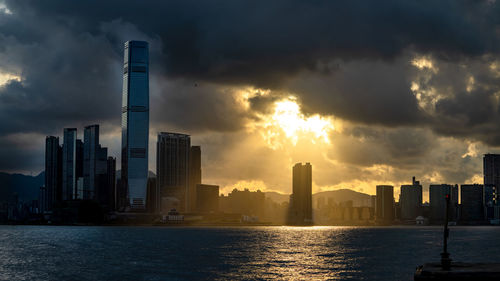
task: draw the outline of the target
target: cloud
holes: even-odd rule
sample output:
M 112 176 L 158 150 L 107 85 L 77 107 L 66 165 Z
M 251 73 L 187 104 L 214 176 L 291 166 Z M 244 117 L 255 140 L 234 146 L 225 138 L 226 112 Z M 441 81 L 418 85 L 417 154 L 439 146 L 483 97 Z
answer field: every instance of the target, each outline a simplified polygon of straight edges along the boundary
M 320 189 L 360 184 L 368 192 L 368 186 L 385 181 L 396 184 L 407 181 L 412 175 L 421 176 L 425 182 L 441 181 L 453 183 L 470 180 L 479 173 L 481 153 L 496 150 L 500 145 L 499 108 L 500 104 L 499 3 L 490 1 L 352 1 L 346 2 L 260 1 L 201 2 L 87 1 L 83 2 L 8 0 L 0 4 L 0 77 L 16 77 L 2 80 L 0 87 L 0 151 L 0 170 L 20 170 L 43 169 L 43 145 L 33 149 L 23 136 L 41 137 L 50 134 L 60 135 L 63 127 L 79 127 L 95 123 L 102 124 L 103 141 L 115 154 L 119 151 L 123 42 L 130 39 L 147 40 L 150 44 L 151 144 L 157 131 L 179 131 L 193 135 L 193 144 L 201 144 L 204 155 L 204 177 L 211 182 L 230 187 L 239 182 L 266 184 L 269 189 L 289 191 L 291 165 L 300 161 L 313 163 L 315 186 Z M 298 138 L 295 143 L 285 138 L 281 147 L 271 148 L 263 137 L 271 133 L 282 136 L 287 134 L 258 125 L 272 116 L 277 102 L 292 97 L 297 104 L 302 121 L 315 117 L 334 123 L 335 129 L 328 133 L 329 141 L 312 143 L 314 136 Z M 154 170 L 154 146 L 150 147 L 150 168 Z M 469 153 L 471 142 L 475 145 L 474 153 Z

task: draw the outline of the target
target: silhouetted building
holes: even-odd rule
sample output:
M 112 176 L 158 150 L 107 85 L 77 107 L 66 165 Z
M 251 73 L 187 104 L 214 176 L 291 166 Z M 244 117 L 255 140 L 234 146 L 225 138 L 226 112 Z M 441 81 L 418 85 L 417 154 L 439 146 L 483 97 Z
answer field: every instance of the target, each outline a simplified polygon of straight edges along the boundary
M 265 194 L 259 190 L 253 192 L 248 189 L 241 190 L 233 189 L 231 193 L 226 196 L 221 195 L 219 198 L 219 210 L 226 213 L 232 213 L 244 215 L 249 216 L 255 216 L 259 217 L 264 215 L 265 199 Z
M 98 166 L 105 165 L 103 168 L 99 167 L 97 175 L 96 191 L 96 195 L 95 199 L 99 202 L 101 206 L 105 207 L 109 210 L 115 210 L 116 208 L 116 158 L 110 157 L 103 159 L 107 154 L 107 149 L 99 147 L 101 152 L 99 157 Z
M 293 168 L 293 187 L 292 185 L 293 193 L 291 196 L 290 206 L 291 210 L 291 223 L 296 224 L 310 224 L 313 222 L 312 219 L 312 167 L 310 163 L 307 163 L 303 166 L 302 163 L 296 163 Z
M 42 197 L 39 204 L 41 213 L 52 210 L 53 204 L 61 200 L 62 186 L 62 149 L 59 143 L 59 138 L 52 136 L 46 136 L 45 155 L 45 186 L 43 192 L 43 200 Z
M 99 139 L 99 125 L 93 125 L 84 127 L 84 147 L 83 178 L 83 199 L 94 199 L 98 183 L 98 163 L 100 150 Z
M 110 202 L 111 188 L 108 183 L 108 159 L 107 148 L 99 146 L 97 148 L 97 153 L 96 158 L 97 156 L 96 175 L 96 182 L 94 188 L 94 192 L 89 194 L 89 199 L 98 201 L 101 205 L 105 205 L 109 207 Z
M 387 223 L 392 223 L 394 220 L 394 190 L 393 186 L 387 185 L 376 185 L 376 220 L 380 222 Z
M 108 157 L 107 164 L 107 172 L 108 184 L 110 188 L 111 192 L 111 198 L 112 202 L 111 207 L 112 210 L 116 210 L 117 203 L 116 202 L 117 198 L 116 193 L 117 195 L 116 184 L 116 158 L 112 157 Z
M 217 212 L 219 208 L 219 186 L 216 185 L 198 184 L 196 186 L 196 193 L 197 211 L 201 213 L 206 213 Z
M 72 200 L 77 198 L 77 182 L 79 177 L 82 177 L 83 171 L 83 143 L 77 139 L 77 128 L 64 128 L 64 136 L 62 152 L 62 200 Z
M 485 154 L 483 158 L 483 164 L 484 186 L 484 202 L 485 214 L 487 219 L 500 219 L 499 213 L 500 205 L 498 201 L 498 191 L 500 187 L 500 154 Z M 497 210 L 495 213 L 495 208 Z
M 491 219 L 500 218 L 498 211 L 496 212 L 495 211 L 495 209 L 500 210 L 500 206 L 498 203 L 497 194 L 497 190 L 495 186 L 490 184 L 488 185 L 484 185 L 483 192 L 483 205 L 485 218 L 489 220 Z M 496 214 L 496 218 L 495 216 L 495 212 Z
M 147 196 L 147 200 L 146 209 L 148 213 L 155 213 L 159 211 L 158 201 L 157 186 L 157 182 L 156 177 L 150 177 L 148 179 Z
M 461 205 L 460 220 L 463 222 L 480 222 L 484 221 L 483 196 L 483 185 L 477 184 L 462 184 L 461 187 Z
M 45 186 L 41 186 L 39 189 L 38 200 L 39 204 L 40 212 L 45 213 L 43 212 L 47 212 L 52 209 L 49 206 L 49 204 L 47 188 Z
M 189 184 L 188 192 L 189 196 L 188 201 L 188 210 L 193 212 L 197 210 L 197 185 L 201 183 L 201 176 L 202 178 L 201 169 L 201 150 L 200 146 L 191 146 L 190 150 L 189 159 L 189 173 L 188 186 Z
M 145 210 L 146 206 L 148 171 L 148 150 L 149 128 L 149 62 L 148 43 L 141 41 L 127 41 L 125 44 L 124 55 L 122 109 L 122 158 L 121 172 L 122 184 L 126 188 L 130 207 L 134 210 Z
M 458 185 L 441 184 L 439 185 L 434 184 L 429 186 L 429 213 L 430 221 L 435 224 L 440 224 L 444 222 L 446 213 L 446 195 L 450 195 L 450 200 L 449 221 L 456 221 L 458 218 Z
M 399 202 L 401 209 L 401 220 L 415 220 L 417 216 L 421 216 L 422 194 L 422 187 L 419 182 L 420 181 L 415 181 L 415 176 L 412 179 L 412 185 L 402 185 L 401 187 L 400 198 Z
M 116 186 L 116 205 L 115 209 L 118 211 L 125 211 L 128 205 L 128 197 L 127 193 L 128 193 L 127 187 L 123 184 L 122 183 L 121 177 L 117 179 Z
M 157 145 L 157 182 L 160 198 L 167 197 L 178 198 L 180 205 L 178 211 L 182 212 L 187 211 L 187 198 L 189 198 L 188 190 L 189 174 L 190 135 L 174 133 L 162 132 L 158 134 Z M 165 208 L 161 207 L 162 211 Z

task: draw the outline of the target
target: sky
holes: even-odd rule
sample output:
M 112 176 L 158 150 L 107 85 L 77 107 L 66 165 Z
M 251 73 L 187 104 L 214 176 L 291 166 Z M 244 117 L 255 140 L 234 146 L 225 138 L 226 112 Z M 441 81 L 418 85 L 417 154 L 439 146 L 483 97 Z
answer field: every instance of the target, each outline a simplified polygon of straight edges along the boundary
M 310 162 L 313 167 L 313 192 L 344 188 L 374 194 L 376 184 L 408 185 L 413 175 L 427 187 L 429 183 L 482 183 L 482 154 L 500 152 L 500 4 L 495 1 L 272 1 L 71 1 L 0 0 L 0 171 L 38 174 L 43 170 L 45 135 L 62 136 L 63 127 L 77 127 L 81 138 L 84 125 L 101 125 L 101 143 L 120 161 L 121 130 L 120 126 L 123 46 L 126 40 L 146 40 L 150 47 L 150 136 L 149 169 L 155 172 L 156 134 L 161 131 L 191 134 L 193 145 L 201 145 L 203 182 L 220 185 L 222 193 L 226 193 L 236 187 L 291 193 L 291 167 L 298 162 Z

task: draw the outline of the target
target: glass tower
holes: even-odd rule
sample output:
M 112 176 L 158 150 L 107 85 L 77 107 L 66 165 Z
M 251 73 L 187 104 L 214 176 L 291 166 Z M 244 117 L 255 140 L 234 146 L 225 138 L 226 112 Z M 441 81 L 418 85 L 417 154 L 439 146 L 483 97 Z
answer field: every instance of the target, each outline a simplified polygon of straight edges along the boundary
M 64 131 L 63 147 L 62 164 L 62 171 L 63 175 L 62 180 L 62 200 L 71 200 L 75 198 L 76 185 L 77 181 L 77 129 L 75 128 L 65 128 Z
M 43 212 L 52 210 L 53 204 L 61 199 L 62 170 L 62 149 L 59 143 L 59 138 L 52 136 L 46 136 L 45 163 L 45 189 L 47 193 L 45 198 L 47 199 L 42 202 L 45 204 L 40 204 L 40 208 Z
M 97 179 L 96 176 L 97 163 L 98 159 L 97 155 L 99 150 L 99 125 L 93 125 L 84 127 L 84 159 L 83 174 L 84 178 L 83 183 L 83 199 L 93 199 L 95 192 L 95 187 Z
M 190 145 L 191 143 L 189 135 L 183 134 L 164 132 L 158 133 L 157 150 L 157 194 L 159 194 L 158 198 L 161 211 L 167 212 L 170 210 L 163 210 L 164 206 L 161 206 L 161 198 L 166 197 L 173 197 L 178 199 L 180 203 L 179 210 L 180 212 L 188 211 L 188 199 L 190 198 L 189 187 L 189 169 Z
M 122 104 L 122 184 L 126 187 L 129 206 L 135 210 L 144 210 L 146 205 L 147 186 L 148 174 L 148 146 L 149 124 L 149 74 L 148 43 L 141 41 L 129 41 L 125 43 L 124 58 Z

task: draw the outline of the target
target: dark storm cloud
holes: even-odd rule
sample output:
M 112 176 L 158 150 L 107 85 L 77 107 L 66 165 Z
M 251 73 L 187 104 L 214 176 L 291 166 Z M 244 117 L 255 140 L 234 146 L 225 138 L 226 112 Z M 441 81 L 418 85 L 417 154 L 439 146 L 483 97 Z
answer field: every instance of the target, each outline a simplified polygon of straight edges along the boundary
M 194 81 L 181 79 L 179 80 L 168 80 L 168 82 L 160 82 L 156 95 L 151 98 L 155 101 L 150 104 L 151 110 L 151 118 L 153 122 L 160 131 L 170 130 L 174 129 L 187 132 L 222 131 L 235 131 L 241 129 L 245 122 L 247 115 L 242 108 L 233 97 L 234 93 L 234 89 L 227 88 L 225 89 L 210 83 L 201 83 Z
M 76 126 L 86 122 L 108 121 L 118 115 L 120 110 L 120 94 L 119 83 L 109 83 L 120 78 L 120 66 L 117 62 L 118 57 L 112 52 L 109 45 L 98 38 L 82 34 L 76 36 L 68 33 L 67 29 L 54 27 L 54 31 L 59 33 L 54 37 L 49 37 L 35 44 L 24 44 L 14 39 L 0 35 L 0 44 L 8 44 L 8 51 L 0 55 L 1 59 L 9 60 L 17 67 L 21 69 L 22 83 L 12 80 L 0 89 L 0 119 L 1 135 L 18 132 L 38 132 L 53 133 L 56 127 L 62 130 L 62 126 Z M 3 71 L 5 61 L 0 63 L 0 67 Z
M 284 80 L 304 72 L 321 73 L 336 73 L 335 59 L 360 61 L 361 68 L 352 68 L 337 75 L 330 91 L 315 90 L 321 86 L 313 86 L 313 91 L 303 93 L 304 100 L 312 96 L 308 104 L 309 110 L 335 114 L 348 119 L 392 125 L 418 123 L 422 118 L 413 96 L 409 92 L 404 70 L 372 67 L 363 68 L 363 62 L 382 60 L 391 62 L 405 50 L 431 52 L 442 57 L 476 56 L 497 51 L 498 41 L 496 34 L 498 4 L 489 2 L 451 1 L 422 1 L 416 2 L 382 1 L 316 2 L 262 1 L 194 2 L 94 1 L 75 2 L 59 1 L 6 1 L 6 5 L 13 14 L 0 16 L 0 38 L 4 57 L 14 57 L 0 66 L 5 69 L 16 68 L 21 71 L 24 79 L 22 84 L 12 84 L 1 90 L 2 113 L 11 118 L 18 115 L 14 123 L 3 124 L 3 133 L 18 130 L 37 130 L 62 125 L 61 119 L 69 122 L 118 119 L 117 114 L 107 105 L 119 104 L 120 80 L 119 68 L 123 42 L 131 37 L 153 41 L 151 58 L 153 75 L 167 75 L 167 77 L 224 84 L 239 84 L 268 87 L 278 89 Z M 209 99 L 183 89 L 186 97 L 172 99 L 183 104 L 190 104 L 200 109 Z M 236 117 L 234 125 L 220 119 L 221 124 L 209 123 L 208 128 L 234 130 L 242 121 Z M 191 124 L 197 118 L 189 118 L 178 124 L 199 127 L 204 124 Z M 40 118 L 47 121 L 40 126 L 33 121 Z M 223 110 L 214 112 L 214 116 L 226 115 Z M 303 88 L 298 85 L 290 90 L 300 92 Z M 393 71 L 392 77 L 384 74 L 388 71 Z M 332 101 L 323 102 L 323 97 Z
M 429 130 L 422 129 L 408 128 L 387 129 L 374 127 L 356 126 L 346 130 L 342 134 L 334 135 L 335 147 L 329 152 L 336 156 L 340 161 L 366 167 L 377 165 L 385 164 L 400 168 L 410 169 L 420 165 L 428 158 L 428 154 L 437 144 L 435 138 Z
M 40 172 L 40 167 L 44 167 L 44 150 L 39 149 L 44 146 L 45 139 L 43 135 L 33 134 L 18 134 L 5 137 L 0 137 L 0 171 L 9 172 L 19 172 L 28 173 L 32 172 L 36 174 Z
M 472 91 L 474 95 L 464 92 L 466 72 L 454 72 L 452 68 L 465 61 L 480 60 L 486 55 L 498 56 L 499 4 L 491 1 L 347 1 L 343 3 L 331 1 L 116 1 L 31 1 L 7 0 L 5 5 L 13 14 L 0 14 L 0 71 L 21 74 L 22 82 L 13 81 L 0 88 L 0 136 L 33 132 L 44 134 L 60 133 L 64 126 L 79 127 L 93 123 L 108 123 L 118 128 L 120 116 L 123 42 L 132 39 L 150 41 L 151 80 L 151 126 L 160 130 L 178 129 L 190 133 L 202 131 L 233 132 L 241 129 L 248 118 L 255 118 L 254 113 L 268 113 L 273 102 L 290 92 L 297 96 L 307 114 L 331 114 L 353 122 L 389 127 L 427 127 L 440 134 L 467 138 L 467 129 L 477 133 L 476 138 L 491 144 L 500 144 L 497 104 L 491 105 L 496 91 L 492 85 L 499 81 L 482 66 L 470 70 L 482 86 Z M 434 87 L 446 93 L 450 83 L 452 93 L 437 102 L 432 113 L 423 111 L 410 87 L 415 78 L 414 67 L 409 64 L 413 54 L 429 54 L 443 65 L 438 75 L 422 82 L 422 86 Z M 412 154 L 426 154 L 424 146 L 414 140 L 431 143 L 426 134 L 421 137 L 403 133 L 384 137 L 378 134 L 372 141 L 388 142 L 380 151 L 387 155 L 378 159 L 368 159 L 368 163 L 402 163 L 389 158 L 403 158 L 405 165 L 416 159 Z M 229 89 L 236 86 L 250 86 L 270 89 L 276 94 L 252 97 L 249 101 L 253 113 L 243 112 Z
M 437 69 L 436 73 L 430 74 L 418 84 L 424 89 L 428 91 L 432 89 L 432 92 L 422 93 L 433 98 L 438 96 L 435 106 L 428 111 L 428 126 L 441 135 L 477 140 L 492 146 L 500 146 L 500 73 L 491 67 L 498 63 L 498 57 L 485 56 L 474 60 L 468 59 L 457 62 L 444 62 L 436 59 L 435 64 Z
M 69 26 L 76 32 L 89 32 L 95 35 L 100 33 L 99 24 L 117 19 L 132 23 L 149 35 L 161 38 L 165 56 L 162 62 L 168 75 L 227 82 L 250 83 L 260 86 L 276 85 L 279 81 L 305 69 L 315 69 L 317 62 L 337 57 L 346 58 L 393 58 L 409 47 L 421 52 L 434 52 L 446 57 L 472 56 L 498 51 L 498 39 L 496 35 L 498 4 L 487 1 L 349 1 L 343 2 L 323 1 L 161 1 L 157 2 L 133 1 L 17 1 L 7 1 L 7 6 L 17 15 L 30 14 L 34 18 L 53 18 L 55 23 Z M 114 46 L 121 47 L 121 42 L 117 42 Z
M 287 88 L 294 92 L 300 97 L 306 111 L 312 113 L 333 114 L 344 119 L 371 124 L 380 124 L 388 126 L 407 125 L 418 125 L 425 121 L 426 117 L 420 110 L 416 100 L 410 89 L 410 80 L 407 73 L 410 67 L 409 58 L 404 57 L 408 60 L 399 59 L 389 63 L 380 60 L 366 61 L 336 62 L 337 68 L 336 73 L 329 75 L 303 75 L 287 84 Z

